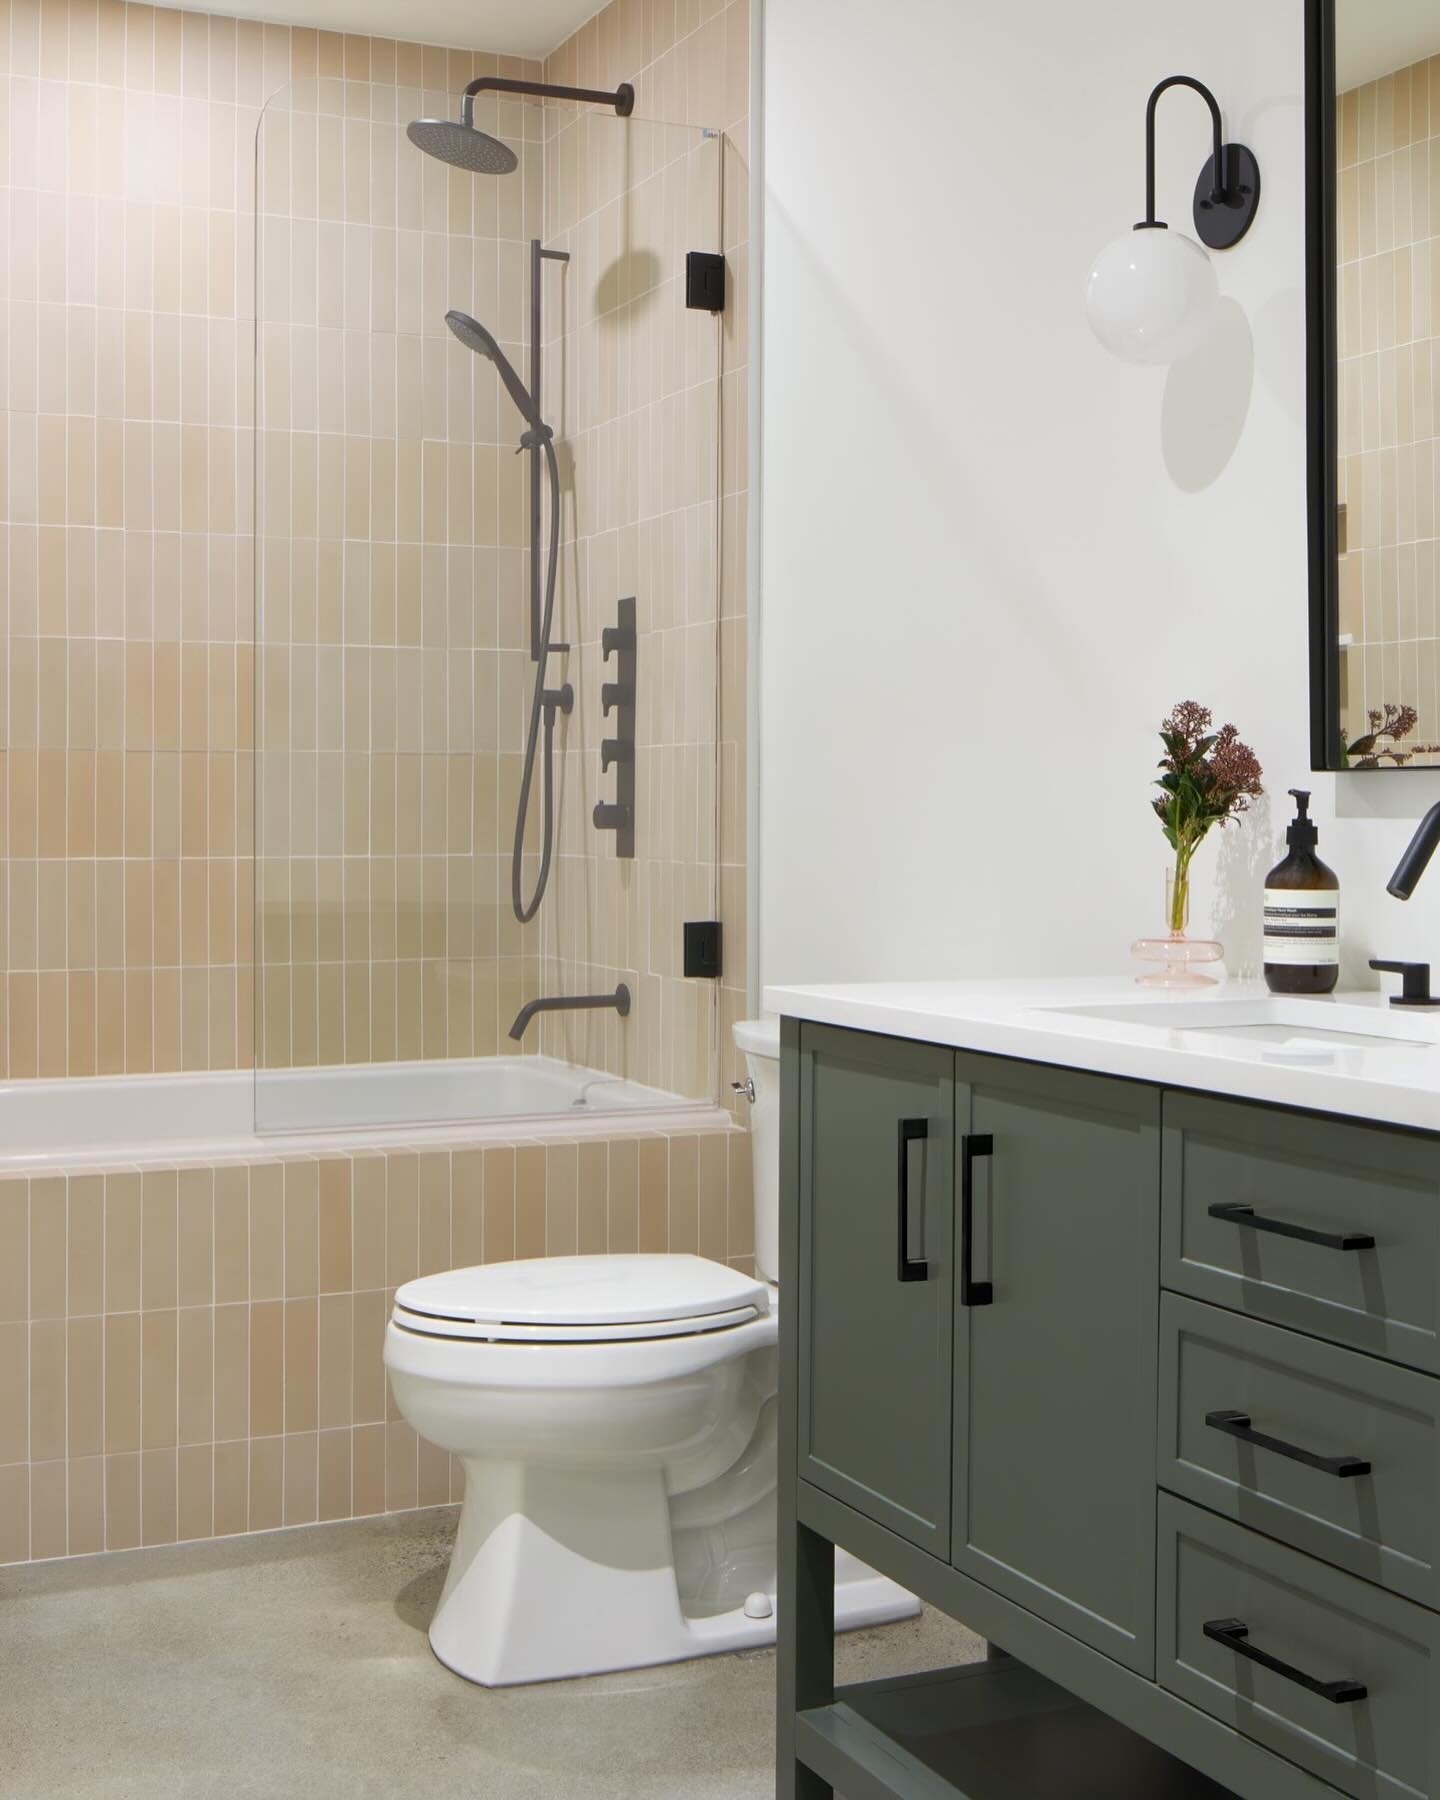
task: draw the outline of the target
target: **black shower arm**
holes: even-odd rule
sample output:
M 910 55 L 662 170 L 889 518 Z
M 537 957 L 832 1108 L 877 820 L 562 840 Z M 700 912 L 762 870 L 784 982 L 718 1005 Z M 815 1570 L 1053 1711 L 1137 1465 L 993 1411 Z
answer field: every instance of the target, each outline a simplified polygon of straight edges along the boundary
M 565 100 L 609 106 L 621 117 L 630 117 L 634 108 L 635 94 L 632 84 L 623 83 L 615 91 L 597 90 L 533 82 L 494 76 L 482 76 L 468 84 L 463 93 L 461 120 L 465 126 L 473 126 L 474 97 L 481 92 L 495 92 Z
M 1215 187 L 1210 198 L 1218 203 L 1223 202 L 1228 191 L 1221 112 L 1213 93 L 1199 80 L 1188 76 L 1179 75 L 1166 78 L 1156 86 L 1149 98 L 1146 117 L 1146 218 L 1136 229 L 1156 228 L 1160 222 L 1156 220 L 1155 122 L 1159 98 L 1169 89 L 1176 86 L 1185 86 L 1197 92 L 1206 102 L 1212 117 L 1214 140 L 1213 160 Z

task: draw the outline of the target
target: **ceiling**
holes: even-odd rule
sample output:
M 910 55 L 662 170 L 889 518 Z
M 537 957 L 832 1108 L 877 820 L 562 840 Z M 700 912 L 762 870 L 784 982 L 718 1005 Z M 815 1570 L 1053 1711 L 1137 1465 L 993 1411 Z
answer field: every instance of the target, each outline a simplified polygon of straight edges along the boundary
M 1337 53 L 1337 90 L 1343 92 L 1440 53 L 1440 9 L 1435 0 L 1337 0 L 1336 13 Z
M 292 25 L 537 58 L 555 49 L 600 8 L 605 0 L 411 0 L 401 9 L 391 0 L 216 0 L 207 10 L 223 11 L 226 15 Z M 184 5 L 188 0 L 161 0 L 162 4 Z

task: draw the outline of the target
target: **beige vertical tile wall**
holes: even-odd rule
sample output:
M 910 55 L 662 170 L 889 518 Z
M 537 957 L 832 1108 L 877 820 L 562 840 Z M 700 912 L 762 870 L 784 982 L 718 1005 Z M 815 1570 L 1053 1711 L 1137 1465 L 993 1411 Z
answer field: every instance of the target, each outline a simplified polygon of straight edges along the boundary
M 0 1070 L 7 1078 L 242 1066 L 252 1060 L 254 267 L 252 142 L 266 97 L 294 81 L 314 125 L 315 204 L 301 226 L 383 227 L 385 152 L 413 92 L 452 95 L 477 70 L 521 73 L 518 61 L 97 0 L 0 0 Z M 378 1346 L 393 1286 L 419 1271 L 472 1261 L 581 1250 L 687 1249 L 746 1265 L 752 1252 L 749 1145 L 742 1133 L 674 1133 L 163 1169 L 118 1169 L 0 1181 L 0 1562 L 230 1533 L 450 1499 L 456 1474 L 398 1420 L 386 1392 Z M 286 684 L 284 830 L 265 889 L 284 915 L 273 949 L 289 1038 L 353 1056 L 439 1051 L 422 971 L 419 1014 L 402 1008 L 399 964 L 433 961 L 443 983 L 444 1053 L 484 1052 L 490 1015 L 477 974 L 455 1002 L 456 928 L 530 993 L 540 966 L 507 928 L 508 840 L 520 728 L 502 702 L 524 696 L 514 516 L 495 473 L 493 533 L 482 532 L 480 466 L 507 443 L 428 318 L 402 332 L 397 234 L 394 420 L 347 368 L 343 413 L 321 425 L 317 360 L 312 431 L 296 419 L 298 335 L 278 416 L 294 505 L 314 492 L 316 528 L 301 558 L 287 542 L 274 670 Z M 671 930 L 700 898 L 711 808 L 719 808 L 719 909 L 727 929 L 727 974 L 718 1009 L 722 1063 L 744 1001 L 746 6 L 625 2 L 594 18 L 550 65 L 558 80 L 637 80 L 641 115 L 725 128 L 718 173 L 731 297 L 719 332 L 718 521 L 659 548 L 677 649 L 708 586 L 718 582 L 718 655 L 660 657 L 654 694 L 678 773 L 654 840 L 665 847 L 623 963 L 669 991 L 651 1020 L 686 1016 Z M 401 355 L 443 371 L 445 533 L 427 530 L 422 448 L 418 534 L 375 530 L 376 494 L 427 434 L 399 429 Z M 428 655 L 444 663 L 445 737 L 410 748 L 417 767 L 401 777 L 400 721 L 419 650 L 422 713 Z M 320 774 L 331 694 L 347 718 L 369 693 L 365 819 L 345 765 Z M 448 267 L 468 229 L 454 182 L 421 175 L 425 247 Z M 362 930 L 370 1016 L 320 1008 L 322 974 Z M 336 533 L 319 531 L 321 493 L 371 511 L 353 588 Z M 700 1039 L 670 1055 L 648 1038 L 635 1071 L 690 1090 Z M 395 963 L 394 1050 L 373 1005 L 373 964 Z M 456 657 L 474 677 L 474 738 L 452 732 Z M 600 594 L 601 532 L 570 532 L 588 576 L 570 595 Z M 470 501 L 450 462 L 467 403 L 475 409 Z M 573 212 L 594 253 L 619 215 L 608 203 Z M 401 551 L 419 554 L 419 626 L 401 598 Z M 445 943 L 426 958 L 439 904 L 427 857 L 445 864 Z M 719 705 L 720 773 L 708 788 L 700 750 Z M 366 138 L 376 161 L 358 186 L 344 180 L 348 149 Z M 493 317 L 514 332 L 516 299 L 496 264 Z M 341 839 L 322 838 L 321 796 L 340 803 Z M 566 852 L 599 880 L 601 854 L 568 838 Z M 590 365 L 601 390 L 622 365 L 597 354 Z M 556 909 L 550 971 L 568 960 Z M 321 659 L 339 657 L 340 684 L 320 686 Z M 474 862 L 474 887 L 449 888 L 460 862 Z M 478 723 L 494 678 L 494 738 Z M 383 570 L 396 567 L 393 624 Z M 405 924 L 423 953 L 398 953 Z
M 673 131 L 556 109 L 548 112 L 547 228 L 572 255 L 560 364 L 579 376 L 562 390 L 566 433 L 576 441 L 576 489 L 567 523 L 566 598 L 576 625 L 582 706 L 566 780 L 585 797 L 567 818 L 557 943 L 544 945 L 566 983 L 598 992 L 625 978 L 637 1001 L 627 1027 L 603 1015 L 548 1021 L 545 1048 L 670 1091 L 701 1097 L 739 1074 L 729 1028 L 746 1011 L 745 764 L 749 0 L 614 0 L 546 60 L 547 80 L 603 87 L 634 81 L 638 119 L 675 122 Z M 639 734 L 637 859 L 621 863 L 588 823 L 593 798 L 609 798 L 612 779 L 599 773 L 599 684 L 611 673 L 599 659 L 599 635 L 621 594 L 637 596 Z M 718 322 L 683 308 L 684 253 L 691 248 L 723 248 L 729 273 L 726 309 Z M 682 921 L 714 916 L 725 926 L 725 975 L 719 992 L 680 976 Z M 602 486 L 583 487 L 586 465 L 609 472 Z
M 511 833 L 532 666 L 528 660 L 528 460 L 514 455 L 524 425 L 489 364 L 455 341 L 443 322 L 452 306 L 478 317 L 520 369 L 528 336 L 529 240 L 542 234 L 542 109 L 517 99 L 480 96 L 475 121 L 513 145 L 521 167 L 500 179 L 451 170 L 407 142 L 406 121 L 454 113 L 455 93 L 368 81 L 296 81 L 261 122 L 259 158 L 258 508 L 261 568 L 258 640 L 259 1060 L 269 1067 L 494 1055 L 520 1003 L 540 986 L 534 960 L 543 923 L 517 924 L 508 897 Z
M 1347 744 L 1367 734 L 1387 707 L 1414 706 L 1419 723 L 1397 748 L 1415 762 L 1440 762 L 1440 619 L 1437 615 L 1437 539 L 1440 535 L 1440 460 L 1435 449 L 1440 403 L 1440 60 L 1438 56 L 1341 95 L 1337 123 L 1341 413 L 1340 422 L 1340 488 L 1345 517 L 1339 630 L 1352 641 L 1342 652 L 1342 719 Z
M 315 138 L 316 238 L 346 211 L 379 210 L 389 192 L 379 168 L 372 186 L 344 152 L 392 131 L 405 94 L 456 91 L 475 71 L 534 72 L 519 61 L 101 0 L 0 0 L 0 567 L 5 619 L 0 694 L 0 1073 L 17 1077 L 246 1066 L 252 1058 L 253 230 L 255 133 L 265 99 L 294 80 L 309 85 L 326 126 Z M 335 930 L 349 867 L 339 858 L 300 857 L 284 894 L 301 937 Z M 300 661 L 348 646 L 317 547 L 308 591 L 297 577 L 292 593 Z M 326 453 L 314 468 L 317 507 L 337 469 L 358 478 L 367 433 L 327 412 Z M 425 235 L 450 239 L 457 185 L 424 177 Z M 417 929 L 433 871 L 396 861 L 395 884 Z M 398 984 L 372 1042 L 382 1049 L 417 1017 Z M 291 1004 L 302 1049 L 321 1042 L 320 1014 Z M 377 626 L 372 616 L 350 662 L 358 684 Z M 317 307 L 337 293 L 328 255 L 317 268 Z M 350 115 L 362 94 L 379 117 Z M 304 639 L 306 602 L 318 621 Z
M 748 1136 L 727 1129 L 623 1138 L 530 1140 L 504 1146 L 407 1150 L 214 1166 L 87 1171 L 0 1182 L 0 1564 L 243 1532 L 458 1500 L 463 1479 L 449 1457 L 416 1438 L 389 1396 L 380 1352 L 395 1286 L 423 1272 L 512 1257 L 615 1251 L 690 1251 L 747 1267 L 753 1250 Z

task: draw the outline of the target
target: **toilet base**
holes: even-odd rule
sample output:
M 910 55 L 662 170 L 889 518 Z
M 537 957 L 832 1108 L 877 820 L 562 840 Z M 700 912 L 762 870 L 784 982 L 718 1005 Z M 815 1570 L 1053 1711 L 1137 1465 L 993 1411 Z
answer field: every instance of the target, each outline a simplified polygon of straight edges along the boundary
M 640 1469 L 582 1470 L 467 1460 L 465 1498 L 447 1579 L 428 1634 L 432 1648 L 443 1665 L 467 1680 L 486 1686 L 504 1686 L 612 1672 L 774 1644 L 776 1627 L 773 1575 L 762 1590 L 769 1600 L 769 1616 L 749 1617 L 743 1606 L 689 1617 L 682 1611 L 672 1559 L 669 1503 L 660 1471 Z M 916 1598 L 842 1551 L 836 1551 L 835 1624 L 840 1631 L 891 1622 L 918 1614 Z

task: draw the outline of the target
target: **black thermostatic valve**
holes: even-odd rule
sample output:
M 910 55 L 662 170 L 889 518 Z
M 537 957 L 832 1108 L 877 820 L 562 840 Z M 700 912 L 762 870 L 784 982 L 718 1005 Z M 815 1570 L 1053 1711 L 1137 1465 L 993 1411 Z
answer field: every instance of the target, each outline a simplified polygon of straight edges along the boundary
M 722 929 L 720 921 L 685 921 L 683 927 L 683 972 L 686 977 L 717 978 L 722 974 Z
M 718 313 L 724 310 L 726 287 L 726 269 L 724 257 L 718 253 L 691 251 L 686 256 L 686 304 L 688 308 Z

